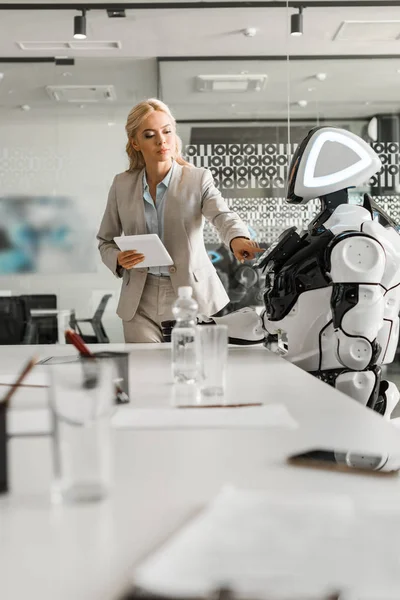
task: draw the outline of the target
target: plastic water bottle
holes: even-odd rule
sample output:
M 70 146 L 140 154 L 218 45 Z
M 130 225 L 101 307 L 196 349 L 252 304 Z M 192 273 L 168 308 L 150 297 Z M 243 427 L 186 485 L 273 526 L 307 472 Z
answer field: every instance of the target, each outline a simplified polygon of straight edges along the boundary
M 195 340 L 198 305 L 192 296 L 192 289 L 190 286 L 178 287 L 178 297 L 172 306 L 172 310 L 176 323 L 172 331 L 171 339 L 172 343 L 172 372 L 173 378 L 176 383 L 195 383 L 197 376 L 197 370 Z

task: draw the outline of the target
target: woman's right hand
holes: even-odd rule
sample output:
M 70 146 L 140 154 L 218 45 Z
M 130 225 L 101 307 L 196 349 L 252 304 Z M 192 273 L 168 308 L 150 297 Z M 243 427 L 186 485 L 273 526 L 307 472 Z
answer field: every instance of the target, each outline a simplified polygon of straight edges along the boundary
M 127 251 L 122 251 L 118 253 L 117 258 L 117 264 L 126 269 L 130 269 L 132 268 L 144 260 L 145 256 L 142 254 L 136 252 L 136 250 L 131 250 Z

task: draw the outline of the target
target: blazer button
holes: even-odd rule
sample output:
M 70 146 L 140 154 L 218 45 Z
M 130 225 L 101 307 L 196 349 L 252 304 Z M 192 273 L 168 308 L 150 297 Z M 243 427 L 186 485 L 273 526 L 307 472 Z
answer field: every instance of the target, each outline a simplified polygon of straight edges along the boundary
M 170 273 L 175 273 L 176 271 L 176 267 L 174 266 L 170 266 L 168 269 Z

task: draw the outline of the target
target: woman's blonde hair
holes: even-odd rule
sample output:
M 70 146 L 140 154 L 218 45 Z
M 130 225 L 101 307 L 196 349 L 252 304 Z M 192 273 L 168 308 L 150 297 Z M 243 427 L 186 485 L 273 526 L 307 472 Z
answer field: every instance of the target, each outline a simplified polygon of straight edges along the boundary
M 129 160 L 129 171 L 143 168 L 145 164 L 142 152 L 134 149 L 131 142 L 134 139 L 139 128 L 144 119 L 153 112 L 158 111 L 164 112 L 168 116 L 175 131 L 176 145 L 173 153 L 173 157 L 175 161 L 182 165 L 193 166 L 181 157 L 182 142 L 176 134 L 176 122 L 167 105 L 160 100 L 152 98 L 139 103 L 129 112 L 125 128 L 128 138 L 128 142 L 126 146 L 126 150 Z

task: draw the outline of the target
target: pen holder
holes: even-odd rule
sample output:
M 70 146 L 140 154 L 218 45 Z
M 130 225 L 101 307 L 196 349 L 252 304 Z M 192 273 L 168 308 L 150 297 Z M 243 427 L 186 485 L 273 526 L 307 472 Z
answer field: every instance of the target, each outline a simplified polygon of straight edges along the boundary
M 6 425 L 7 407 L 5 402 L 1 402 L 0 405 L 0 493 L 6 493 L 8 490 L 7 447 L 7 434 Z
M 112 359 L 115 365 L 117 373 L 117 378 L 116 383 L 119 388 L 116 395 L 116 404 L 124 404 L 130 402 L 129 395 L 129 352 L 104 351 L 93 353 L 93 354 L 96 359 Z

